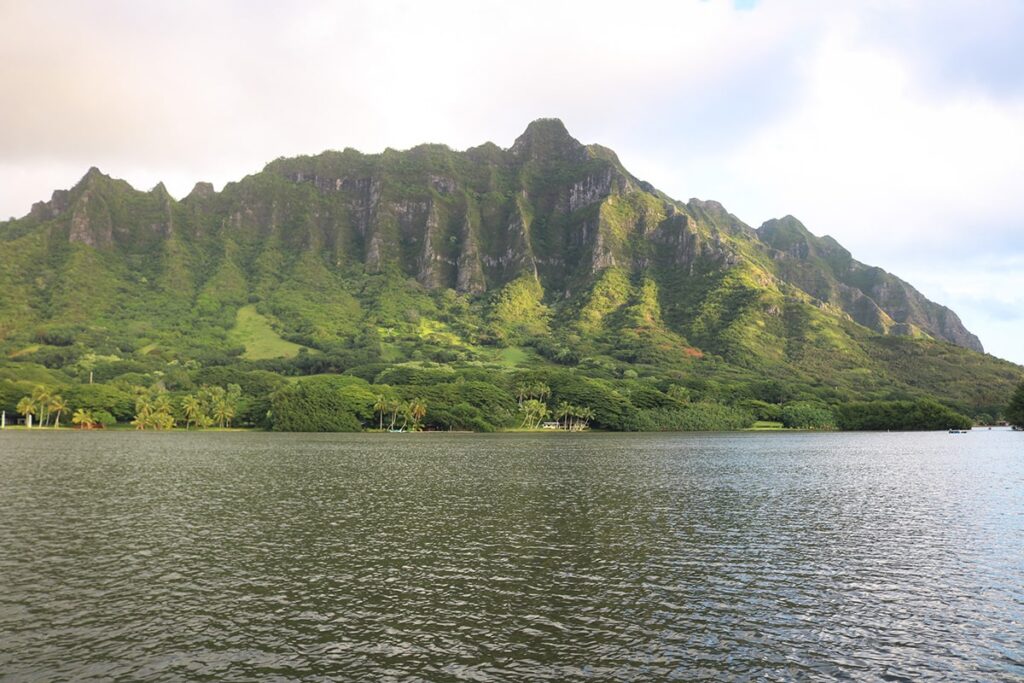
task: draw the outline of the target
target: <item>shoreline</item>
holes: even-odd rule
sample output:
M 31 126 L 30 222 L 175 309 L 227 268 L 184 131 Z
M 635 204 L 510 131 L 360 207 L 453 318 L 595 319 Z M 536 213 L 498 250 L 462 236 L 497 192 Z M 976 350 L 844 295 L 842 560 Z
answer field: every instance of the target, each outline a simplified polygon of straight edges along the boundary
M 605 435 L 620 434 L 700 434 L 777 433 L 812 433 L 829 434 L 852 433 L 945 433 L 948 429 L 920 430 L 857 430 L 788 428 L 781 426 L 755 426 L 734 430 L 676 430 L 654 431 L 616 431 L 596 429 L 579 430 L 507 428 L 489 432 L 465 430 L 429 430 L 394 432 L 384 430 L 300 432 L 277 431 L 253 427 L 234 427 L 199 429 L 174 428 L 167 430 L 139 430 L 127 424 L 97 429 L 83 429 L 76 427 L 27 427 L 23 425 L 9 425 L 0 430 L 0 434 L 7 432 L 30 433 L 91 433 L 128 432 L 150 434 L 187 433 L 255 433 L 278 434 L 366 434 L 387 435 L 391 434 L 414 435 L 443 434 L 481 435 L 490 434 L 601 434 Z M 1004 425 L 981 425 L 972 428 L 966 432 L 1009 431 L 1020 431 Z

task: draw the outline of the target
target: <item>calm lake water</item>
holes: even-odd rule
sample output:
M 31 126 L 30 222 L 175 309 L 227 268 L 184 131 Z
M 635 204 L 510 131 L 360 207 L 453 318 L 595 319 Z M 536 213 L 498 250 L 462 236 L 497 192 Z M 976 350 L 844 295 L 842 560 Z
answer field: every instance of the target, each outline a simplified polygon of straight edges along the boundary
M 0 680 L 431 680 L 514 681 L 722 679 L 1024 680 L 1024 435 L 994 429 L 969 434 L 479 435 L 287 435 L 256 433 L 0 433 Z

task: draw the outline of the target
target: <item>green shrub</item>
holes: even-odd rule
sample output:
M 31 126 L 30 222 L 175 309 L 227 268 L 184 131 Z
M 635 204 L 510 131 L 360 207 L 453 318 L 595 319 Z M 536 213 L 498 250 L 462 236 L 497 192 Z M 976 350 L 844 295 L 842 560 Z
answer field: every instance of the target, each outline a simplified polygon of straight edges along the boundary
M 834 429 L 836 425 L 835 417 L 831 409 L 826 405 L 821 403 L 805 401 L 787 403 L 782 407 L 780 420 L 785 427 L 797 429 L 819 429 L 823 430 Z
M 920 430 L 969 429 L 972 425 L 972 419 L 930 399 L 921 399 L 916 401 L 887 401 L 853 402 L 839 406 L 836 410 L 837 423 L 840 429 L 849 430 L 881 431 L 886 430 L 901 431 Z
M 733 407 L 715 403 L 691 403 L 679 407 L 640 411 L 639 416 L 640 428 L 649 431 L 732 431 L 747 428 L 753 424 L 753 416 L 747 411 Z
M 1019 427 L 1024 427 L 1024 383 L 1021 383 L 1017 388 L 1010 402 L 1005 411 L 1005 416 L 1008 422 L 1013 425 Z
M 94 423 L 102 425 L 109 428 L 115 425 L 118 421 L 110 413 L 104 410 L 98 410 L 93 412 L 92 412 Z
M 364 381 L 349 377 L 328 376 L 308 378 L 283 387 L 271 396 L 271 428 L 276 431 L 309 432 L 342 432 L 361 431 L 363 419 L 372 419 L 374 396 Z
M 135 415 L 135 400 L 130 392 L 120 387 L 106 384 L 85 384 L 71 386 L 63 389 L 62 394 L 69 405 L 73 410 L 82 409 L 92 412 L 94 416 L 101 412 L 105 412 L 113 416 L 117 421 L 126 422 L 130 421 Z
M 751 413 L 756 420 L 774 422 L 782 422 L 782 406 L 764 401 L 755 399 L 748 399 L 739 403 L 739 407 Z

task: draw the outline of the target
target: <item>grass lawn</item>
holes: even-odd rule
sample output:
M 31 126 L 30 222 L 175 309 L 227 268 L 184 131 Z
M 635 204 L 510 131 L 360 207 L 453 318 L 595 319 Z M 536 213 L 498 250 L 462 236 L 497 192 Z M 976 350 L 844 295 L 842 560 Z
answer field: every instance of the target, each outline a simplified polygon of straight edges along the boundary
M 418 336 L 422 339 L 432 339 L 436 342 L 451 346 L 466 346 L 466 343 L 460 337 L 449 330 L 447 324 L 439 321 L 423 318 L 421 318 L 417 330 Z
M 496 354 L 494 360 L 497 364 L 508 367 L 515 367 L 523 365 L 535 359 L 536 355 L 521 347 L 516 346 L 500 349 Z
M 783 423 L 779 422 L 765 421 L 757 421 L 748 429 L 759 431 L 776 430 L 780 430 L 784 428 Z
M 246 350 L 242 357 L 251 360 L 255 360 L 275 358 L 288 358 L 297 355 L 302 346 L 288 341 L 282 338 L 273 330 L 268 319 L 257 311 L 255 305 L 247 305 L 238 310 L 235 325 L 229 333 L 229 338 L 234 342 L 244 345 Z

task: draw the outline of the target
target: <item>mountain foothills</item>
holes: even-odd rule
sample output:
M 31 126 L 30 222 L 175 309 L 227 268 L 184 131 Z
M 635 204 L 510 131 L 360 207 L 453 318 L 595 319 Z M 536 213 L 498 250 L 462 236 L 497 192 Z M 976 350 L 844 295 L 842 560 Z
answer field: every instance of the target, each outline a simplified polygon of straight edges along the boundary
M 743 427 L 758 419 L 805 427 L 899 428 L 997 418 L 1024 374 L 1024 368 L 984 354 L 981 344 L 950 309 L 930 301 L 903 280 L 859 262 L 831 237 L 817 237 L 790 215 L 751 229 L 715 201 L 676 201 L 628 173 L 610 149 L 578 143 L 557 119 L 535 120 L 508 150 L 489 143 L 459 153 L 437 144 L 367 156 L 351 149 L 270 162 L 262 171 L 216 191 L 203 182 L 178 202 L 160 185 L 145 193 L 91 168 L 77 185 L 33 206 L 29 215 L 0 224 L 0 405 L 13 415 L 19 400 L 40 386 L 76 407 L 127 421 L 139 417 L 139 406 L 163 402 L 168 415 L 186 425 L 183 399 L 235 392 L 235 423 L 298 430 L 423 427 L 483 430 L 538 425 L 545 420 L 610 429 L 691 429 Z

